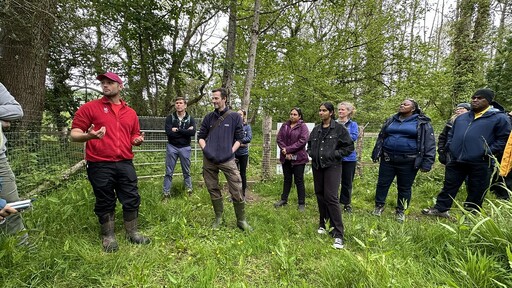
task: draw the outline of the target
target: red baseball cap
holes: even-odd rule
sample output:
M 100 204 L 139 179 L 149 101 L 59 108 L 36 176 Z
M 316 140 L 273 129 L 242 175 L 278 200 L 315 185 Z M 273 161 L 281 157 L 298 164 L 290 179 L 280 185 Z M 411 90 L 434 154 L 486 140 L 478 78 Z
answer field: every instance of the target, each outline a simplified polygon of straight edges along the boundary
M 102 79 L 107 78 L 120 84 L 121 85 L 123 85 L 123 82 L 120 77 L 116 74 L 112 72 L 107 72 L 103 74 L 97 76 L 96 79 L 101 81 Z

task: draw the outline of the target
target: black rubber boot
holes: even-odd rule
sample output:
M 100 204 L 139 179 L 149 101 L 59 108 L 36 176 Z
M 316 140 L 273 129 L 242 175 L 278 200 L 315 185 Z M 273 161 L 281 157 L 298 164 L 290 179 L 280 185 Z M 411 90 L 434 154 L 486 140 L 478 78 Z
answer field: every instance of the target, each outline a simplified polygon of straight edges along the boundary
M 126 236 L 128 240 L 132 243 L 137 244 L 147 244 L 151 243 L 149 238 L 142 235 L 138 232 L 138 211 L 131 211 L 129 212 L 124 212 L 123 214 L 124 220 L 124 224 L 126 231 Z
M 223 198 L 218 198 L 220 199 L 212 199 L 212 204 L 214 209 L 215 215 L 215 220 L 213 221 L 212 228 L 217 229 L 222 225 L 223 221 L 223 207 L 224 209 L 223 202 Z
M 115 237 L 115 217 L 114 212 L 111 212 L 105 215 L 104 215 L 99 219 L 101 226 L 101 231 L 103 250 L 108 253 L 116 252 L 118 249 L 118 244 Z
M 253 230 L 251 226 L 247 223 L 245 216 L 245 202 L 233 202 L 235 213 L 237 220 L 237 227 L 238 227 L 242 230 L 247 231 L 249 232 Z

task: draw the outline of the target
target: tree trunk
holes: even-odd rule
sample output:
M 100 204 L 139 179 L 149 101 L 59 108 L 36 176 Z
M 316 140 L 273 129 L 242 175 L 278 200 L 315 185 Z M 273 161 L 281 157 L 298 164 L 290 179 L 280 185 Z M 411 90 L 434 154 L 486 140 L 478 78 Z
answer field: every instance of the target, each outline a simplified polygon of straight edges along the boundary
M 25 115 L 21 123 L 21 128 L 29 128 L 33 130 L 41 125 L 44 108 L 46 71 L 48 64 L 49 56 L 48 51 L 53 28 L 57 2 L 56 0 L 22 0 L 20 1 L 12 1 L 10 6 L 5 6 L 5 10 L 0 14 L 3 36 L 0 40 L 0 80 L 16 98 L 23 108 Z
M 233 82 L 233 74 L 235 62 L 236 40 L 237 18 L 237 0 L 231 0 L 229 8 L 230 11 L 229 16 L 229 22 L 227 40 L 226 51 L 226 55 L 223 72 L 222 85 L 223 88 L 227 89 L 229 95 L 231 95 L 231 91 Z
M 263 120 L 263 146 L 262 169 L 262 176 L 264 180 L 269 180 L 272 176 L 272 157 L 271 152 L 273 147 L 272 146 L 271 135 L 272 137 L 272 118 L 271 114 L 264 113 Z
M 261 4 L 260 0 L 255 0 L 254 9 L 254 16 L 251 31 L 250 47 L 249 49 L 248 64 L 245 81 L 244 88 L 244 92 L 242 102 L 242 108 L 247 112 L 249 107 L 250 101 L 250 94 L 254 79 L 255 71 L 255 62 L 257 46 L 258 42 L 259 30 L 259 24 L 260 8 Z

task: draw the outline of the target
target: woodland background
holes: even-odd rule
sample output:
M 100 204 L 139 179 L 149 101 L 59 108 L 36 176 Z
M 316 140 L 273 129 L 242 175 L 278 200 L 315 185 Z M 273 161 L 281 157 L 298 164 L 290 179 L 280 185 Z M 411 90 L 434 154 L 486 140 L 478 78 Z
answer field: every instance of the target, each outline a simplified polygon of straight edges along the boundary
M 317 119 L 316 108 L 321 101 L 353 101 L 360 112 L 356 117 L 359 123 L 375 123 L 375 130 L 385 117 L 395 112 L 399 103 L 405 98 L 414 98 L 436 123 L 441 123 L 450 117 L 454 104 L 467 101 L 475 89 L 488 86 L 496 91 L 496 100 L 508 109 L 512 104 L 512 63 L 511 0 L 385 0 L 307 1 L 223 0 L 219 1 L 117 0 L 108 1 L 44 0 L 1 0 L 0 5 L 0 80 L 20 102 L 26 115 L 17 128 L 35 130 L 49 126 L 65 130 L 78 106 L 84 102 L 99 96 L 98 85 L 95 76 L 105 71 L 116 71 L 126 82 L 124 97 L 140 116 L 167 116 L 172 109 L 174 97 L 183 96 L 189 99 L 189 111 L 200 118 L 210 109 L 208 91 L 221 85 L 231 91 L 230 101 L 233 106 L 247 108 L 252 125 L 268 117 L 278 121 L 286 120 L 289 108 L 294 106 L 303 107 L 306 121 L 313 122 Z

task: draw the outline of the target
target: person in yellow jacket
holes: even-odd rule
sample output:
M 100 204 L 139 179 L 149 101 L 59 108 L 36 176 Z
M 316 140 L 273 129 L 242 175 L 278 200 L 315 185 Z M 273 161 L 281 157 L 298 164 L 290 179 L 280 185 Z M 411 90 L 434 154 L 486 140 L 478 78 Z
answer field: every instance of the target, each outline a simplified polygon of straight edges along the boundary
M 503 195 L 509 197 L 499 197 L 509 201 L 512 189 L 512 172 L 511 174 L 512 166 L 512 132 L 509 136 L 501 161 L 499 176 L 504 178 L 503 179 L 507 189 L 508 195 Z M 512 120 L 512 112 L 507 113 Z

